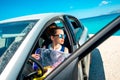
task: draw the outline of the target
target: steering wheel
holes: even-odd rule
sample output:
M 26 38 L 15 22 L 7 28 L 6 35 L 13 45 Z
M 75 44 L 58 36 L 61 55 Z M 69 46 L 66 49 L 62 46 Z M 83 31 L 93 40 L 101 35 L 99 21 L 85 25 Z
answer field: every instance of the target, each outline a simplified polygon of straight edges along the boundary
M 44 69 L 42 65 L 41 65 L 39 61 L 38 61 L 34 58 L 30 56 L 29 59 L 30 60 L 33 62 L 35 62 L 40 69 L 41 71 L 41 75 L 40 73 L 39 77 L 43 76 L 43 74 L 47 71 L 45 70 Z M 38 75 L 39 72 L 37 71 L 38 70 L 34 71 L 30 73 L 26 76 L 25 75 L 25 79 L 31 79 L 31 78 L 35 76 L 33 75 Z

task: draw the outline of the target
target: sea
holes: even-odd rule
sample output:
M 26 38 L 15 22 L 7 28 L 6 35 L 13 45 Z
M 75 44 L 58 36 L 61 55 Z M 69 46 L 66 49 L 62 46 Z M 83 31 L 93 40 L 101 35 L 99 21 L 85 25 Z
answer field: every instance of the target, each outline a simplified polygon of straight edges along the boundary
M 117 13 L 113 14 L 104 15 L 93 17 L 80 19 L 80 21 L 83 25 L 87 27 L 88 31 L 89 34 L 93 34 L 97 33 L 97 32 L 108 24 L 112 21 L 119 16 L 120 16 L 120 13 Z M 114 34 L 112 35 L 116 36 L 120 36 L 120 30 Z

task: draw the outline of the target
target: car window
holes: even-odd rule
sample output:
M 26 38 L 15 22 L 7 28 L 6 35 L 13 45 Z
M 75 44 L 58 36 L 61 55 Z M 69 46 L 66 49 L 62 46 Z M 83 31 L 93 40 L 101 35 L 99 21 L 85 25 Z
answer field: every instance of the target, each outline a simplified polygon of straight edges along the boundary
M 72 28 L 77 42 L 78 41 L 79 41 L 80 38 L 82 34 L 83 30 L 83 26 L 82 25 L 76 18 L 70 16 L 68 17 L 72 25 Z
M 27 34 L 32 28 L 35 24 L 35 22 L 33 21 L 25 21 L 23 22 L 16 22 L 6 23 L 0 24 L 0 72 L 2 72 L 2 71 L 11 58 L 14 54 L 15 52 L 18 48 L 21 43 Z

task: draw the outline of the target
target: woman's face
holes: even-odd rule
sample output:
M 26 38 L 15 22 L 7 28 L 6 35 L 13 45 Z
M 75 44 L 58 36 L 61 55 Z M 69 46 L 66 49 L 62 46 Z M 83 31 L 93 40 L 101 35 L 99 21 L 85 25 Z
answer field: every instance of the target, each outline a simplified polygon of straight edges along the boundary
M 64 36 L 64 31 L 62 29 L 58 29 L 57 28 L 56 33 L 53 37 L 52 39 L 53 43 L 58 44 L 63 44 L 64 42 L 65 34 Z

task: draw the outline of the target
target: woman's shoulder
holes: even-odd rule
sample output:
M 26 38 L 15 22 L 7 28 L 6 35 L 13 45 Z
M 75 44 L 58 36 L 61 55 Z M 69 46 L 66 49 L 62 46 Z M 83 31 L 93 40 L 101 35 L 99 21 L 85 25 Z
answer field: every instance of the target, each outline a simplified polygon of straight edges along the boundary
M 65 47 L 64 50 L 65 53 L 69 53 L 69 51 L 67 47 Z

